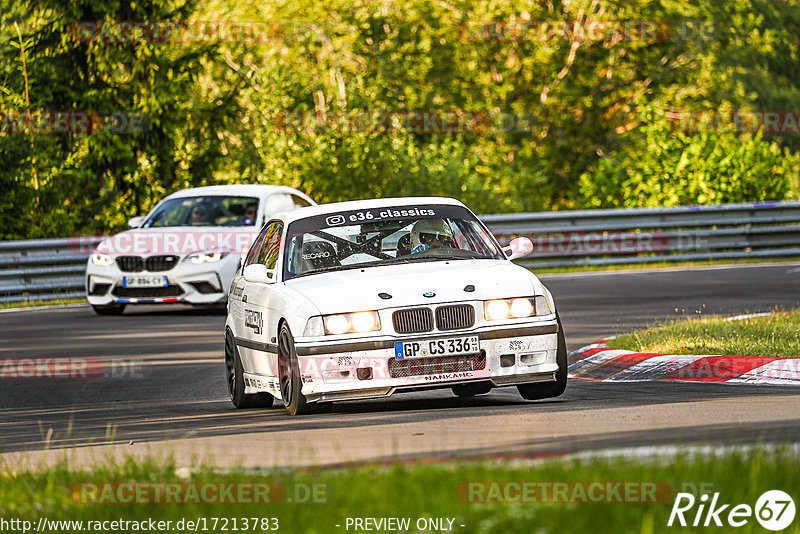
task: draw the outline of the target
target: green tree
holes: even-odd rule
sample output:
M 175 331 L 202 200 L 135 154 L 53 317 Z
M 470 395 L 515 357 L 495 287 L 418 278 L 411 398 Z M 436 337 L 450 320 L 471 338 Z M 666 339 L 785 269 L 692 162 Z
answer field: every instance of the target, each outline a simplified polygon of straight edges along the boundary
M 652 109 L 644 114 L 644 122 L 635 132 L 638 136 L 635 145 L 626 147 L 618 153 L 609 154 L 598 162 L 596 170 L 584 173 L 580 180 L 581 207 L 648 207 L 772 200 L 785 200 L 790 190 L 790 175 L 796 171 L 797 158 L 791 156 L 788 149 L 780 147 L 777 143 L 764 140 L 760 133 L 743 138 L 735 133 L 703 132 L 685 132 L 676 129 L 681 125 L 656 114 Z
M 159 1 L 78 0 L 68 4 L 55 0 L 0 0 L 0 113 L 45 110 L 139 112 L 150 118 L 148 131 L 126 134 L 60 135 L 0 133 L 0 221 L 3 237 L 32 237 L 120 229 L 129 216 L 143 212 L 168 191 L 210 183 L 278 183 L 300 187 L 321 202 L 392 195 L 445 195 L 461 198 L 478 212 L 550 210 L 593 205 L 645 205 L 785 198 L 787 183 L 798 183 L 800 136 L 742 133 L 687 135 L 674 131 L 668 118 L 682 112 L 732 110 L 800 110 L 800 5 L 782 0 L 738 0 L 702 4 L 685 0 L 588 0 L 521 3 L 467 0 L 428 1 L 288 0 L 260 3 L 239 0 Z M 73 22 L 94 21 L 252 21 L 262 23 L 260 39 L 225 39 L 212 43 L 80 42 L 69 31 Z M 390 112 L 401 118 L 417 111 L 447 114 L 461 111 L 480 117 L 478 128 L 444 132 L 352 127 L 338 117 Z M 286 114 L 309 119 L 303 127 L 286 127 Z M 517 117 L 511 128 L 500 118 Z
M 9 188 L 17 206 L 13 213 L 2 210 L 4 230 L 12 218 L 23 220 L 29 237 L 64 235 L 79 231 L 121 228 L 126 218 L 149 208 L 167 190 L 213 181 L 222 156 L 217 135 L 236 115 L 235 83 L 216 90 L 201 90 L 199 82 L 210 64 L 218 60 L 216 44 L 164 43 L 119 39 L 80 39 L 75 33 L 76 23 L 99 21 L 185 21 L 194 11 L 194 3 L 158 2 L 61 2 L 57 0 L 29 0 L 14 4 L 4 15 L 4 28 L 11 19 L 20 24 L 27 60 L 24 71 L 17 38 L 5 31 L 0 42 L 5 68 L 0 71 L 0 108 L 4 113 L 24 111 L 22 96 L 26 77 L 32 111 L 60 111 L 144 118 L 145 127 L 131 130 L 123 123 L 121 132 L 106 128 L 94 134 L 0 134 L 0 153 L 3 159 L 0 182 Z M 34 171 L 38 176 L 38 190 L 32 190 Z

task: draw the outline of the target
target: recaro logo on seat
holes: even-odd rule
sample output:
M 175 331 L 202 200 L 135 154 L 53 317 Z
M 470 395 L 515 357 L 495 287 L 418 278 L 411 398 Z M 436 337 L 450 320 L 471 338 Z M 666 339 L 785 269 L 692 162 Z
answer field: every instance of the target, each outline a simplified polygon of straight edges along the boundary
M 303 259 L 307 260 L 311 260 L 321 258 L 327 258 L 331 256 L 330 252 L 321 252 L 317 253 L 303 254 Z
M 731 508 L 731 504 L 718 504 L 720 492 L 714 493 L 709 502 L 709 495 L 704 493 L 698 500 L 691 493 L 677 493 L 667 524 L 671 528 L 677 519 L 677 526 L 687 526 L 687 519 L 683 514 L 694 515 L 691 526 L 695 527 L 702 526 L 724 526 L 723 520 L 726 520 L 728 526 L 741 527 L 748 523 L 753 514 L 763 528 L 774 531 L 783 530 L 791 524 L 795 517 L 795 504 L 791 496 L 780 490 L 769 490 L 762 494 L 756 502 L 754 508 L 747 504 L 738 504 Z M 696 512 L 691 514 L 695 504 L 698 504 Z

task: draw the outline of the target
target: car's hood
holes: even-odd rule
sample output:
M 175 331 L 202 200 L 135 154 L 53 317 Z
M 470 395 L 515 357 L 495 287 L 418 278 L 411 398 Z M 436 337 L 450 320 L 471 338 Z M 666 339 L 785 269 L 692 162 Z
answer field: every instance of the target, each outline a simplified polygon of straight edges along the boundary
M 97 252 L 113 255 L 125 255 L 129 254 L 140 255 L 175 254 L 180 255 L 203 251 L 233 252 L 238 253 L 249 247 L 258 232 L 257 227 L 166 227 L 162 228 L 143 228 L 127 230 L 110 236 L 97 246 Z
M 315 274 L 289 280 L 286 285 L 302 294 L 316 305 L 322 314 L 431 304 L 469 300 L 484 300 L 499 298 L 543 294 L 541 283 L 531 272 L 508 261 L 498 260 L 456 260 L 364 268 Z M 472 292 L 465 291 L 466 286 L 475 286 Z M 390 299 L 381 298 L 380 293 L 391 295 Z M 434 296 L 424 296 L 431 292 Z

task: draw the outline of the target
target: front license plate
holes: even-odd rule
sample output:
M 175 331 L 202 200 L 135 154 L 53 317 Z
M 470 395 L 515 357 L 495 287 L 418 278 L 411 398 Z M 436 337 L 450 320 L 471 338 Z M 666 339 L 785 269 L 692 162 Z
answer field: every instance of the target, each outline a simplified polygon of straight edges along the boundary
M 166 276 L 132 276 L 130 277 L 123 277 L 123 288 L 160 287 L 168 287 L 168 280 Z
M 395 351 L 396 359 L 401 360 L 407 358 L 430 357 L 435 357 L 457 355 L 476 354 L 480 352 L 479 341 L 478 335 L 466 337 L 428 340 L 400 342 L 395 342 Z

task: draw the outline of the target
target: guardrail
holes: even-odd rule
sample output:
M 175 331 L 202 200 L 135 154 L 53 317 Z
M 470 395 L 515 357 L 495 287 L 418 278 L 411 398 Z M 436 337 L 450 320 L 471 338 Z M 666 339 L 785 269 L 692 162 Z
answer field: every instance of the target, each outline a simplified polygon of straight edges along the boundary
M 637 264 L 746 258 L 763 259 L 800 256 L 800 202 L 789 201 L 661 208 L 610 209 L 490 215 L 480 217 L 503 244 L 518 236 L 528 236 L 534 243 L 534 252 L 519 262 L 531 268 L 595 265 Z M 0 242 L 0 303 L 82 297 L 84 293 L 84 270 L 91 250 L 100 240 L 100 236 Z
M 101 237 L 92 237 L 27 240 L 0 242 L 0 302 L 9 303 L 37 300 L 44 301 L 67 298 L 79 298 L 85 296 L 84 279 L 86 264 L 93 247 L 100 242 Z
M 800 256 L 800 201 L 787 201 L 659 208 L 605 209 L 517 214 L 488 215 L 481 218 L 503 244 L 518 236 L 530 237 L 534 243 L 534 252 L 519 263 L 532 268 L 596 265 L 608 265 L 752 258 L 756 259 Z

